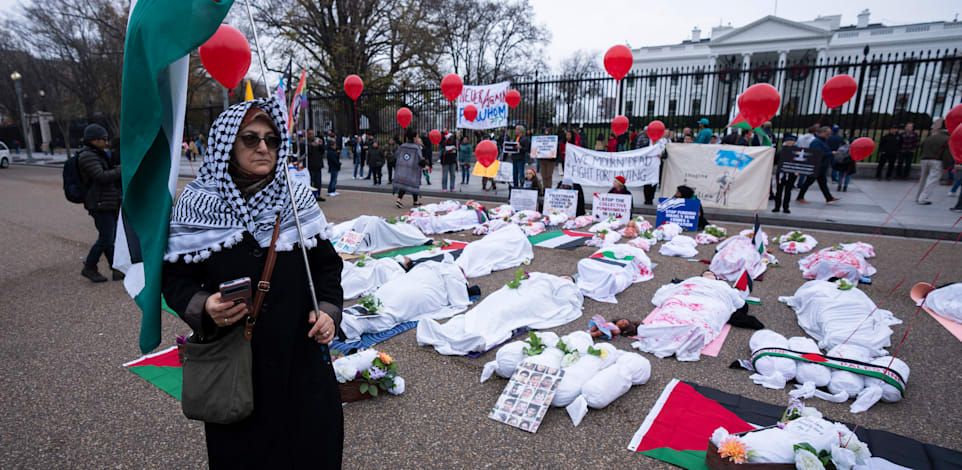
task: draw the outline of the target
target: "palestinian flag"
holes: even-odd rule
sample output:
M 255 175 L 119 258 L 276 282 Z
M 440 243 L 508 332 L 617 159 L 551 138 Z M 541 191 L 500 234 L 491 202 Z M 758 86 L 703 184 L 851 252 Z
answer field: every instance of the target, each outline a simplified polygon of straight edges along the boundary
M 551 231 L 529 237 L 529 242 L 534 246 L 569 250 L 573 250 L 584 245 L 586 241 L 592 237 L 593 233 L 571 231 L 567 230 L 559 230 L 557 231 Z
M 752 242 L 756 247 L 760 255 L 765 256 L 765 246 L 763 238 L 759 236 L 760 228 L 760 222 L 759 217 L 757 212 L 755 212 L 754 217 L 754 225 L 752 238 Z
M 185 0 L 174 2 L 141 0 L 132 4 L 124 52 L 121 113 L 121 161 L 124 195 L 121 220 L 123 227 L 117 230 L 114 267 L 126 273 L 125 287 L 143 312 L 139 344 L 142 352 L 149 352 L 161 343 L 161 269 L 167 242 L 169 218 L 177 187 L 186 98 L 189 53 L 196 49 L 215 33 L 234 1 Z
M 123 364 L 125 368 L 166 392 L 178 400 L 181 400 L 182 384 L 182 367 L 179 361 L 177 347 L 175 346 L 156 353 L 146 355 L 136 360 Z
M 624 267 L 628 266 L 635 257 L 632 255 L 628 255 L 620 258 L 611 251 L 604 251 L 591 255 L 588 259 L 594 260 L 608 264 Z
M 707 387 L 672 379 L 656 402 L 629 444 L 627 449 L 688 469 L 707 470 L 705 463 L 708 441 L 714 430 L 722 426 L 732 434 L 774 425 L 779 421 L 785 407 L 762 402 L 731 394 Z M 962 461 L 962 453 L 944 448 L 922 443 L 912 439 L 887 432 L 858 427 L 855 432 L 859 439 L 868 445 L 874 457 L 880 457 L 896 464 L 915 469 L 957 468 L 958 462 Z
M 141 0 L 132 4 L 124 52 L 124 66 L 120 108 L 121 160 L 124 194 L 121 217 L 122 229 L 117 230 L 113 267 L 127 274 L 124 285 L 143 313 L 140 329 L 140 350 L 146 353 L 160 345 L 160 281 L 164 252 L 167 248 L 167 228 L 177 188 L 187 91 L 188 54 L 210 38 L 224 19 L 234 1 L 185 0 L 174 2 L 154 0 Z
M 737 102 L 737 98 L 729 115 L 729 124 L 725 127 L 747 130 L 751 130 L 756 134 L 761 136 L 762 145 L 767 146 L 774 146 L 767 133 L 760 127 L 752 129 L 752 128 L 744 119 L 739 112 Z

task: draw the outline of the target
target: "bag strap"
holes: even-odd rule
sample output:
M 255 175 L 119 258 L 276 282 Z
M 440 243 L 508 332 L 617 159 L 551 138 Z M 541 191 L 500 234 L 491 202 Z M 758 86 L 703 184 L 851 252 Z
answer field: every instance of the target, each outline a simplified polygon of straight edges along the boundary
M 253 326 L 257 319 L 261 307 L 266 296 L 270 289 L 270 281 L 276 260 L 276 244 L 280 231 L 281 217 L 279 213 L 274 229 L 263 272 L 253 297 L 253 307 L 251 312 L 248 317 L 245 327 L 245 337 L 248 341 L 251 339 Z

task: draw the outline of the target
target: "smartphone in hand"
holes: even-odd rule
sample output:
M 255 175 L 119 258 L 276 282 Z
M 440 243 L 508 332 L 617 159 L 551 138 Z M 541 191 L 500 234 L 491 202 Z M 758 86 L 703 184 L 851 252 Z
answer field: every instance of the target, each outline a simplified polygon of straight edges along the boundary
M 248 276 L 234 280 L 225 282 L 219 285 L 219 290 L 221 294 L 221 300 L 224 302 L 233 302 L 235 305 L 239 303 L 244 303 L 249 306 L 252 306 L 251 280 Z

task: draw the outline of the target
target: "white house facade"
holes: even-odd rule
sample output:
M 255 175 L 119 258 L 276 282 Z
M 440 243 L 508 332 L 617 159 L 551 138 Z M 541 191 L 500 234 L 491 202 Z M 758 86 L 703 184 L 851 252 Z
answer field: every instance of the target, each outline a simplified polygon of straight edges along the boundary
M 625 99 L 629 114 L 720 114 L 729 109 L 736 96 L 754 83 L 767 82 L 776 87 L 782 96 L 782 112 L 817 113 L 826 111 L 819 94 L 824 81 L 837 73 L 846 73 L 863 80 L 860 101 L 852 100 L 843 107 L 842 112 L 872 112 L 881 113 L 920 112 L 940 116 L 962 100 L 960 89 L 962 38 L 962 22 L 956 20 L 892 26 L 869 22 L 870 12 L 864 9 L 855 25 L 841 26 L 841 15 L 822 16 L 810 21 L 794 21 L 775 16 L 767 16 L 741 27 L 721 26 L 712 28 L 711 37 L 704 39 L 696 26 L 690 39 L 679 44 L 633 48 L 634 64 L 631 73 L 638 78 L 626 84 Z M 868 53 L 868 66 L 861 68 L 867 47 Z

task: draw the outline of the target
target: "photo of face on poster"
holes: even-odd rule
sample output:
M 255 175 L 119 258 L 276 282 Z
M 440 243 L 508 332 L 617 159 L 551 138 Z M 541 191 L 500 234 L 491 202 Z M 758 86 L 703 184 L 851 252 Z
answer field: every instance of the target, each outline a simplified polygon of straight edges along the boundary
M 489 415 L 489 418 L 532 433 L 536 432 L 539 427 L 556 392 L 557 387 L 564 375 L 564 370 L 528 363 L 522 363 L 512 376 Z

